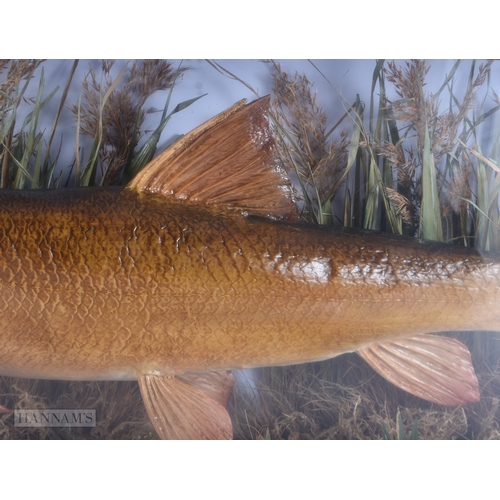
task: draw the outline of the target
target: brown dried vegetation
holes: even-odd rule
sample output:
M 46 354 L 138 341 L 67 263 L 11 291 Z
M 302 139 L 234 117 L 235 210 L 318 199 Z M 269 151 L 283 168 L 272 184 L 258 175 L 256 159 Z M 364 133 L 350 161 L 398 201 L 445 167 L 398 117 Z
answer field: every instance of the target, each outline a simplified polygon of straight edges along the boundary
M 27 409 L 49 410 L 54 409 L 96 409 L 96 427 L 14 427 L 12 414 L 0 414 L 0 439 L 157 439 L 143 404 L 137 382 L 71 382 L 44 380 L 18 379 L 10 377 L 0 377 L 0 392 L 4 406 L 20 410 Z
M 176 80 L 187 68 L 174 69 L 173 64 L 164 60 L 149 60 L 133 63 L 126 73 L 114 78 L 111 73 L 115 62 L 107 60 L 102 62 L 99 78 L 91 67 L 82 85 L 83 105 L 73 104 L 70 108 L 74 115 L 80 119 L 80 132 L 99 141 L 99 155 L 104 175 L 103 185 L 112 185 L 117 183 L 124 168 L 132 160 L 139 142 L 144 134 L 142 128 L 146 115 L 160 111 L 146 106 L 146 102 L 155 92 L 172 88 Z M 107 93 L 107 98 L 104 103 L 104 97 Z
M 275 123 L 278 155 L 287 170 L 297 174 L 301 188 L 297 193 L 297 197 L 305 201 L 304 219 L 321 224 L 325 217 L 331 221 L 331 215 L 324 208 L 330 204 L 342 182 L 342 177 L 346 169 L 348 141 L 347 131 L 341 131 L 338 141 L 330 139 L 334 129 L 326 130 L 328 116 L 318 105 L 310 83 L 305 75 L 296 74 L 293 78 L 281 69 L 280 65 L 274 62 L 274 97 L 272 113 Z
M 466 150 L 460 145 L 458 140 L 467 141 L 470 135 L 475 133 L 475 124 L 467 115 L 474 108 L 477 98 L 477 93 L 484 85 L 488 77 L 492 60 L 480 65 L 476 76 L 470 79 L 463 97 L 459 99 L 454 95 L 451 74 L 436 94 L 425 92 L 426 78 L 430 68 L 426 61 L 414 60 L 405 63 L 404 67 L 397 66 L 395 62 L 388 62 L 384 72 L 388 82 L 392 83 L 396 94 L 402 99 L 392 102 L 387 101 L 387 105 L 395 119 L 401 122 L 407 128 L 403 139 L 411 139 L 413 131 L 414 143 L 406 149 L 406 157 L 401 145 L 403 141 L 396 143 L 387 142 L 379 145 L 379 155 L 383 156 L 394 169 L 401 194 L 407 195 L 404 210 L 402 198 L 397 201 L 398 212 L 406 222 L 411 222 L 419 212 L 422 197 L 421 174 L 426 130 L 430 131 L 433 162 L 437 166 L 436 172 L 439 192 L 444 194 L 440 199 L 442 214 L 451 218 L 455 213 L 461 217 L 462 231 L 467 225 L 463 219 L 471 217 L 467 207 L 467 200 L 472 200 L 469 179 L 474 167 Z M 450 109 L 440 112 L 440 95 L 446 87 L 451 91 Z M 450 239 L 458 236 L 453 233 L 448 233 Z

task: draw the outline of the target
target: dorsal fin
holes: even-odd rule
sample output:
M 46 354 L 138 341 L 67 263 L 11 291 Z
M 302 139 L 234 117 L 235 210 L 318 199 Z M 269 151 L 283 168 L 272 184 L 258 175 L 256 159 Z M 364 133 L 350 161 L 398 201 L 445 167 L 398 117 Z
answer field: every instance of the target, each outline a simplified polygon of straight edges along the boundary
M 154 159 L 128 184 L 127 188 L 160 194 L 193 203 L 222 205 L 235 208 L 252 215 L 265 216 L 273 219 L 295 221 L 298 217 L 289 178 L 277 162 L 274 152 L 274 143 L 268 121 L 268 114 L 270 99 L 266 96 L 247 105 L 245 99 L 190 132 Z
M 373 345 L 358 352 L 378 373 L 395 385 L 417 396 L 432 402 L 444 405 L 458 405 L 479 400 L 478 382 L 475 373 L 468 348 L 456 339 L 447 337 L 428 334 L 423 334 L 412 337 Z

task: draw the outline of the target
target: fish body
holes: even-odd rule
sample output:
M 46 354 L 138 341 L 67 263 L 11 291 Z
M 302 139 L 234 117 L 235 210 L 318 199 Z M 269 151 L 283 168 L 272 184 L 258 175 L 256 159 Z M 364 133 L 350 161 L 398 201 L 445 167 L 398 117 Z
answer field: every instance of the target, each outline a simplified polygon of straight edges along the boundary
M 231 387 L 226 370 L 262 366 L 291 364 L 330 358 L 347 351 L 358 351 L 428 332 L 477 329 L 500 331 L 500 259 L 473 251 L 376 234 L 341 232 L 296 222 L 288 192 L 281 183 L 283 173 L 273 170 L 273 182 L 283 201 L 268 209 L 251 200 L 270 183 L 257 175 L 253 181 L 233 173 L 235 160 L 229 161 L 229 174 L 221 175 L 215 168 L 211 184 L 220 187 L 208 193 L 189 176 L 193 148 L 221 156 L 220 132 L 208 134 L 205 129 L 185 140 L 184 148 L 167 159 L 176 174 L 158 182 L 158 167 L 154 164 L 126 188 L 87 188 L 60 190 L 0 191 L 0 374 L 23 377 L 74 380 L 110 380 L 139 379 L 146 407 L 161 437 L 230 437 L 230 421 L 224 408 Z M 266 128 L 247 115 L 237 119 L 250 124 L 240 135 L 250 137 L 250 149 L 270 155 Z M 239 130 L 224 117 L 208 126 Z M 210 161 L 205 158 L 196 164 L 211 172 Z M 253 196 L 242 201 L 239 193 L 254 189 Z M 241 161 L 245 166 L 250 163 L 249 153 Z M 259 155 L 260 167 L 270 170 Z M 242 107 L 244 114 L 256 108 Z M 227 190 L 227 182 L 237 190 Z M 197 424 L 181 424 L 182 419 Z M 253 165 L 249 177 L 256 175 Z
M 166 374 L 298 363 L 328 358 L 382 341 L 425 332 L 478 329 L 495 330 L 500 324 L 500 262 L 472 251 L 367 233 L 336 232 L 318 226 L 282 223 L 181 202 L 155 195 L 113 187 L 43 191 L 0 191 L 0 373 L 7 375 L 60 379 L 134 379 L 144 370 Z

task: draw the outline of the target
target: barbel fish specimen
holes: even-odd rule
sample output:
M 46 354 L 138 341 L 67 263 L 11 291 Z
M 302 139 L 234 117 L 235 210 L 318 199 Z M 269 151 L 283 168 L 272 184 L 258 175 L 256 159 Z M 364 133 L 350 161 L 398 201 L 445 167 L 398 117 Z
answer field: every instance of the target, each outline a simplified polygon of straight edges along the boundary
M 467 348 L 458 341 L 430 333 L 465 330 L 500 330 L 500 258 L 466 249 L 371 233 L 343 231 L 300 223 L 288 177 L 275 160 L 268 118 L 269 97 L 247 104 L 241 102 L 191 132 L 151 162 L 124 188 L 89 188 L 20 191 L 0 190 L 0 374 L 22 377 L 70 380 L 138 380 L 147 411 L 160 438 L 232 438 L 232 427 L 226 406 L 232 387 L 231 369 L 291 364 L 331 358 L 345 352 L 357 351 L 384 377 L 419 396 L 443 404 L 458 404 L 479 399 L 477 381 Z

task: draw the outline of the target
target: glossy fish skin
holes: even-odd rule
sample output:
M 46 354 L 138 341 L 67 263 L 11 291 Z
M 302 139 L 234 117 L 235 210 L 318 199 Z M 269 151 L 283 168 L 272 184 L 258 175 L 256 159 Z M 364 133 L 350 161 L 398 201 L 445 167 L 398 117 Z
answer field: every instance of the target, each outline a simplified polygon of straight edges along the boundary
M 497 258 L 468 250 L 381 236 L 333 232 L 328 228 L 277 222 L 242 215 L 236 210 L 190 204 L 145 192 L 114 188 L 82 189 L 47 191 L 0 191 L 0 374 L 28 377 L 63 379 L 134 379 L 141 373 L 178 374 L 185 372 L 287 364 L 327 358 L 376 343 L 420 333 L 468 329 L 500 330 L 500 265 Z

